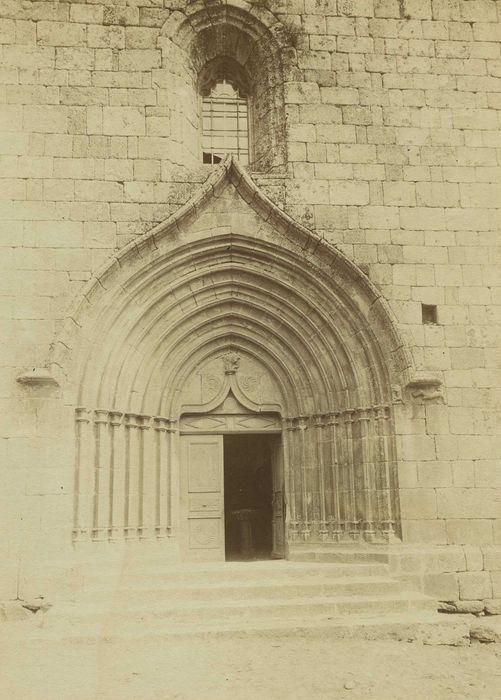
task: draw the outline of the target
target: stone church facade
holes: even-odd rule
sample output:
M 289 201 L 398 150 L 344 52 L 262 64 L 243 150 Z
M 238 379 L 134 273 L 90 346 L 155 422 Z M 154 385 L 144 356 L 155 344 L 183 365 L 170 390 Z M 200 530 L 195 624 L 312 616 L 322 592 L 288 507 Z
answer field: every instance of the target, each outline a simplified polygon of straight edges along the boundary
M 501 50 L 501 4 L 495 0 L 140 0 L 132 2 L 4 2 L 1 6 L 1 284 L 2 305 L 1 434 L 1 598 L 54 595 L 78 586 L 85 568 L 119 566 L 124 557 L 144 556 L 153 561 L 224 561 L 230 541 L 261 498 L 266 500 L 266 557 L 291 559 L 299 552 L 345 547 L 387 550 L 395 574 L 442 601 L 501 599 Z M 249 451 L 260 455 L 250 490 L 266 469 L 266 494 L 240 500 L 228 466 L 231 443 L 243 464 Z M 239 146 L 221 146 L 217 109 L 230 102 L 238 117 L 225 115 L 225 137 Z

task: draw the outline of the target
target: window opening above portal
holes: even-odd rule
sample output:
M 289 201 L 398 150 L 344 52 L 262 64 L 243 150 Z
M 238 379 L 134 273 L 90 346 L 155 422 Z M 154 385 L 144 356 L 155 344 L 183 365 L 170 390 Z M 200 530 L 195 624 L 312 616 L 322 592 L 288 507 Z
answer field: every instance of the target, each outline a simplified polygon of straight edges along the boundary
M 234 82 L 226 78 L 219 78 L 212 85 L 208 94 L 202 96 L 202 154 L 203 163 L 212 164 L 221 162 L 225 155 L 232 154 L 244 165 L 249 164 L 249 125 L 248 98 Z

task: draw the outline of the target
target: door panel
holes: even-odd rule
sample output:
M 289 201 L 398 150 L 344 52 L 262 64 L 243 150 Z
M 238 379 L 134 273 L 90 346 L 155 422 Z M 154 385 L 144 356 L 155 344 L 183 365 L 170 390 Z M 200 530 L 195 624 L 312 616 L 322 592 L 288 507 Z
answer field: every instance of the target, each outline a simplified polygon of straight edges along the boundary
M 284 514 L 285 510 L 284 495 L 283 464 L 282 439 L 278 438 L 272 442 L 271 448 L 272 486 L 273 491 L 272 504 L 272 558 L 285 558 L 285 521 Z
M 224 540 L 224 481 L 223 458 L 223 435 L 181 435 L 180 439 L 181 469 L 181 541 L 184 558 L 190 560 L 224 560 L 225 553 Z

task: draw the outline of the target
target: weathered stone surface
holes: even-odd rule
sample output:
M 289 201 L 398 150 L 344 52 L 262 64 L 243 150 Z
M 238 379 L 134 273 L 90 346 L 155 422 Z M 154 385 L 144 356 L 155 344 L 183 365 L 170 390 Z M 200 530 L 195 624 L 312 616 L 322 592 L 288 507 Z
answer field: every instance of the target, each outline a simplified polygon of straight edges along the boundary
M 484 569 L 484 557 L 481 547 L 467 546 L 464 548 L 466 560 L 466 567 L 468 571 L 480 571 Z M 487 566 L 485 568 L 488 569 L 491 567 Z
M 501 643 L 501 617 L 485 617 L 483 618 L 479 618 L 471 625 L 470 634 L 471 638 L 485 643 Z
M 455 604 L 442 601 L 439 601 L 437 605 L 437 609 L 439 612 L 450 613 L 455 613 L 457 610 Z
M 458 574 L 454 573 L 441 573 L 439 574 L 428 574 L 424 576 L 424 592 L 434 597 L 435 599 L 448 601 L 459 598 L 459 589 Z
M 472 600 L 459 600 L 454 603 L 455 610 L 459 613 L 466 613 L 479 614 L 483 612 L 484 608 L 484 604 L 482 601 Z
M 9 622 L 27 620 L 31 617 L 32 614 L 29 611 L 22 607 L 21 602 L 8 602 L 3 604 L 1 608 L 5 621 Z
M 364 504 L 385 471 L 378 457 L 390 455 L 401 476 L 392 514 L 372 502 L 380 520 L 401 517 L 399 532 L 406 544 L 436 545 L 439 550 L 401 560 L 401 574 L 452 600 L 496 600 L 501 594 L 501 472 L 499 468 L 501 295 L 500 198 L 500 19 L 495 2 L 462 0 L 451 2 L 309 2 L 225 3 L 231 22 L 219 9 L 177 0 L 112 7 L 104 0 L 89 3 L 29 3 L 19 11 L 3 5 L 0 131 L 0 267 L 0 402 L 3 417 L 0 435 L 1 552 L 7 575 L 0 577 L 0 600 L 16 595 L 20 548 L 26 548 L 24 566 L 36 571 L 36 553 L 72 554 L 71 531 L 82 512 L 72 488 L 79 483 L 88 518 L 110 523 L 103 495 L 111 466 L 72 471 L 75 448 L 73 412 L 88 387 L 99 384 L 108 367 L 115 397 L 107 407 L 97 397 L 81 430 L 101 431 L 93 410 L 137 411 L 138 423 L 106 423 L 105 435 L 138 430 L 146 450 L 142 464 L 152 465 L 161 393 L 149 413 L 142 407 L 141 382 L 158 359 L 164 396 L 174 395 L 173 381 L 185 371 L 173 358 L 204 355 L 204 347 L 234 336 L 268 357 L 283 388 L 274 394 L 285 418 L 284 395 L 295 418 L 332 409 L 344 415 L 336 434 L 357 436 L 337 446 L 325 420 L 298 463 L 317 460 L 295 505 L 308 508 L 300 537 L 320 537 L 335 529 L 332 464 L 365 464 L 355 476 L 371 480 L 356 505 Z M 192 199 L 189 220 L 173 228 L 163 250 L 160 233 L 130 249 L 120 263 L 126 273 L 113 293 L 111 285 L 117 254 L 184 206 L 216 167 L 201 163 L 199 78 L 219 55 L 230 56 L 251 84 L 254 157 L 250 173 L 279 208 L 314 231 L 311 238 L 287 220 L 278 236 L 280 215 L 252 189 L 227 197 L 216 187 L 208 210 Z M 146 521 L 131 523 L 128 534 L 142 544 L 166 527 L 166 495 L 147 466 L 130 493 L 131 512 Z M 265 258 L 225 259 L 222 247 L 204 270 L 193 250 L 230 233 L 268 246 Z M 194 345 L 167 346 L 182 320 L 163 314 L 160 288 L 174 296 L 183 320 L 200 310 L 199 322 L 184 333 Z M 193 243 L 184 277 L 165 268 L 162 277 L 134 287 L 142 272 Z M 62 375 L 59 387 L 24 385 L 15 378 L 52 364 Z M 83 451 L 113 456 L 115 469 L 125 464 L 125 441 L 115 451 L 99 432 L 99 449 L 82 439 Z M 104 344 L 108 349 L 84 380 L 72 373 L 85 353 Z M 417 370 L 434 375 L 441 384 L 405 388 Z M 309 253 L 320 243 L 317 234 L 331 245 L 332 259 Z M 276 264 L 282 244 L 297 266 L 281 269 Z M 437 323 L 423 323 L 423 306 L 437 306 Z M 391 404 L 391 419 L 376 415 L 380 403 Z M 325 473 L 322 509 L 318 478 L 321 459 Z M 345 410 L 370 407 L 372 416 L 355 415 Z M 162 332 L 150 324 L 161 308 Z M 138 336 L 127 336 L 127 325 L 133 317 Z M 170 369 L 153 348 L 166 348 Z M 360 269 L 337 265 L 344 255 Z M 294 442 L 305 426 L 289 426 Z M 85 484 L 97 484 L 94 495 L 83 494 Z M 362 278 L 376 285 L 364 296 Z M 123 484 L 114 482 L 124 506 Z M 347 470 L 340 494 L 353 475 Z M 237 267 L 225 281 L 226 265 Z M 304 271 L 319 263 L 307 281 Z M 323 294 L 311 291 L 322 280 Z M 391 424 L 391 436 L 378 428 Z M 367 448 L 378 458 L 365 460 Z
M 451 544 L 473 544 L 480 545 L 492 543 L 492 519 L 465 519 L 450 519 L 446 521 L 446 528 L 448 536 L 448 542 Z
M 485 613 L 491 615 L 501 615 L 501 598 L 494 599 L 483 600 L 484 605 Z
M 484 568 L 491 571 L 501 571 L 501 547 L 484 547 L 482 548 Z
M 462 600 L 481 600 L 492 595 L 492 586 L 490 576 L 488 572 L 482 571 L 484 572 L 463 572 L 458 575 L 460 598 Z

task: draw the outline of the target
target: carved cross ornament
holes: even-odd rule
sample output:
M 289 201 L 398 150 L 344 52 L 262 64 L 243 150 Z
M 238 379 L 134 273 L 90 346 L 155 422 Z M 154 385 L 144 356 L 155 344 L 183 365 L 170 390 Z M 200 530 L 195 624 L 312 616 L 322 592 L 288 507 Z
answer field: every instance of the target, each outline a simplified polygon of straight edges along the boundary
M 240 355 L 234 350 L 230 349 L 230 350 L 223 354 L 222 357 L 224 368 L 225 374 L 235 374 L 239 368 L 240 362 Z

